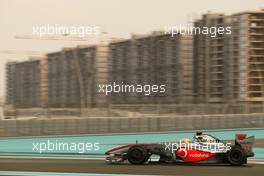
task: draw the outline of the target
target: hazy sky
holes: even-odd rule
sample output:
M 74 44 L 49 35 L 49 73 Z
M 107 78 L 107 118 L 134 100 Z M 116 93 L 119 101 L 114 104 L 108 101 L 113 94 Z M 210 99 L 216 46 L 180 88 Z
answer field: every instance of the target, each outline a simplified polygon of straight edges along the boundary
M 114 36 L 119 37 L 129 37 L 131 33 L 146 33 L 155 30 L 164 29 L 165 26 L 176 26 L 180 24 L 185 24 L 194 18 L 199 18 L 201 14 L 208 12 L 206 11 L 219 12 L 223 12 L 227 14 L 248 10 L 256 10 L 264 7 L 264 0 L 172 0 L 0 0 L 0 20 L 1 24 L 0 31 L 0 97 L 4 97 L 5 76 L 4 78 L 5 69 L 4 65 L 7 60 L 21 60 L 27 58 L 27 56 L 21 55 L 11 55 L 3 54 L 3 50 L 16 50 L 21 51 L 25 50 L 40 51 L 51 51 L 58 50 L 65 46 L 73 46 L 78 44 L 78 42 L 55 41 L 35 40 L 21 40 L 13 38 L 16 35 L 31 34 L 33 26 L 41 25 L 54 24 L 73 26 L 79 25 L 84 26 L 99 26 L 103 30 Z

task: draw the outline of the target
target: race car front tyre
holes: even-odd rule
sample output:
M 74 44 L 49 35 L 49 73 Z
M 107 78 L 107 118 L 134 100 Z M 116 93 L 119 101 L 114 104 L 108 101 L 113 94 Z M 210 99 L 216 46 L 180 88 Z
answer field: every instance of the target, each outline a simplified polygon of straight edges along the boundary
M 142 147 L 138 146 L 134 146 L 136 147 L 131 147 L 128 151 L 127 155 L 128 161 L 132 164 L 142 164 L 146 162 L 149 159 L 149 155 L 148 155 L 146 150 Z
M 231 165 L 239 166 L 247 162 L 244 162 L 247 160 L 246 151 L 241 147 L 237 145 L 233 146 L 227 153 L 227 157 L 228 161 Z

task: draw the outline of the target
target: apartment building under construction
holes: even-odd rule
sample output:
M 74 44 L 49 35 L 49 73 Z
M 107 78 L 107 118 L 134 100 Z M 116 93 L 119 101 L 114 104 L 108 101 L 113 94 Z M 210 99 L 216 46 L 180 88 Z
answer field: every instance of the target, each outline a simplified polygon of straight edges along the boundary
M 41 105 L 41 101 L 43 94 L 41 91 L 42 82 L 41 69 L 40 65 L 43 63 L 38 59 L 30 59 L 32 60 L 21 62 L 11 62 L 7 63 L 6 68 L 7 77 L 6 80 L 6 96 L 7 104 L 11 105 L 15 108 L 23 108 L 40 107 Z
M 51 53 L 47 54 L 48 60 L 48 101 L 46 106 L 53 108 L 64 108 L 91 107 L 106 106 L 107 102 L 107 97 L 103 94 L 98 93 L 98 84 L 105 84 L 107 80 L 108 72 L 107 57 L 108 59 L 108 49 L 107 45 L 98 45 L 96 46 L 82 46 L 75 48 L 66 48 L 59 52 Z
M 238 102 L 255 103 L 264 103 L 264 10 L 261 11 L 251 11 L 239 13 L 232 15 L 232 26 L 234 30 L 235 30 L 231 36 L 230 59 L 231 63 L 230 72 L 230 84 L 231 86 L 229 92 L 233 99 L 240 101 Z
M 202 19 L 195 22 L 195 26 L 230 26 L 232 30 L 231 35 L 219 35 L 215 37 L 211 37 L 206 35 L 194 35 L 194 58 L 193 62 L 194 68 L 194 94 L 196 103 L 256 103 L 264 101 L 264 88 L 263 90 L 264 82 L 264 10 L 259 11 L 253 11 L 243 12 L 227 16 L 223 14 L 217 14 L 209 13 L 204 15 Z
M 157 93 L 154 95 L 144 95 L 140 93 L 121 93 L 112 94 L 111 99 L 111 103 L 123 104 L 132 103 L 148 103 L 152 104 L 159 103 L 192 103 L 192 36 L 178 35 L 172 37 L 162 32 L 154 32 L 150 35 L 134 35 L 131 39 L 110 43 L 110 55 L 109 59 L 110 67 L 110 81 L 120 84 L 124 83 L 131 85 L 166 85 L 166 89 L 165 93 Z
M 222 103 L 225 93 L 224 89 L 226 82 L 225 78 L 227 78 L 226 71 L 226 61 L 225 42 L 225 36 L 221 35 L 217 35 L 213 38 L 211 35 L 197 34 L 194 37 L 194 61 L 193 59 L 194 70 L 193 74 L 194 80 L 194 90 L 195 100 L 200 103 L 211 102 L 218 103 Z M 224 14 L 218 13 L 209 13 L 204 15 L 202 19 L 195 22 L 194 26 L 202 28 L 204 26 L 209 28 L 212 27 L 224 27 L 226 19 Z
M 13 105 L 14 108 L 33 108 L 37 107 L 50 108 L 78 108 L 107 106 L 107 98 L 104 94 L 100 94 L 97 88 L 99 84 L 105 84 L 108 79 L 108 64 L 107 60 L 108 56 L 108 46 L 103 44 L 93 46 L 80 46 L 76 48 L 66 48 L 60 51 L 47 54 L 47 58 L 30 60 L 23 62 L 13 62 L 8 63 L 6 68 L 7 82 L 7 95 L 6 99 L 8 105 Z
M 174 35 L 173 37 L 162 32 L 154 32 L 149 35 L 133 35 L 131 39 L 121 40 L 106 44 L 87 46 L 81 46 L 74 48 L 65 48 L 61 51 L 50 53 L 44 59 L 33 59 L 23 62 L 11 62 L 7 64 L 6 71 L 6 96 L 7 104 L 12 105 L 16 108 L 31 108 L 35 107 L 54 108 L 106 107 L 110 104 L 157 104 L 161 103 L 182 104 L 190 104 L 194 102 L 198 104 L 220 104 L 235 105 L 260 104 L 264 102 L 264 10 L 237 13 L 229 16 L 219 13 L 207 13 L 193 24 L 197 27 L 225 27 L 230 26 L 232 33 L 227 35 L 217 35 L 213 37 L 209 35 L 200 34 L 190 35 Z M 166 92 L 147 95 L 140 93 L 113 93 L 106 95 L 99 91 L 99 85 L 114 83 L 118 84 L 141 85 L 166 85 Z

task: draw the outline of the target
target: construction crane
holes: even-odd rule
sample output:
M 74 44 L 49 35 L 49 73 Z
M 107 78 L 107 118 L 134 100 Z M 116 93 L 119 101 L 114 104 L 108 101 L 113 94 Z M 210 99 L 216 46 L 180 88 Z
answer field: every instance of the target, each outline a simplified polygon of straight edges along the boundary
M 25 35 L 14 35 L 15 39 L 19 39 L 38 40 L 46 40 L 63 41 L 73 41 L 84 42 L 88 44 L 94 44 L 107 42 L 115 40 L 119 40 L 123 38 L 112 37 L 111 38 L 107 32 L 102 32 L 102 35 L 98 36 L 82 37 L 81 37 L 77 35 L 64 34 L 58 35 L 43 35 L 41 36 L 29 34 Z
M 45 35 L 41 36 L 31 35 L 17 35 L 16 34 L 15 39 L 26 39 L 43 40 L 56 40 L 73 41 L 89 41 L 91 38 L 75 36 L 71 35 Z
M 20 55 L 31 56 L 44 56 L 45 54 L 45 52 L 36 51 L 26 50 L 15 50 L 11 49 L 13 50 L 0 50 L 0 54 L 16 55 Z

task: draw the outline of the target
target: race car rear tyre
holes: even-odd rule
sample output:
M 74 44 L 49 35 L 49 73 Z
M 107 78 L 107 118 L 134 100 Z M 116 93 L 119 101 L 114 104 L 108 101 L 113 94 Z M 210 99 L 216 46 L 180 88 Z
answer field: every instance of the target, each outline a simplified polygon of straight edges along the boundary
M 230 150 L 227 152 L 227 156 L 228 162 L 232 165 L 238 166 L 244 164 L 247 158 L 245 157 L 247 157 L 246 152 L 244 149 L 237 145 L 236 145 L 232 147 L 231 150 Z
M 132 164 L 142 164 L 146 162 L 149 158 L 149 154 L 148 156 L 147 152 L 143 147 L 135 146 L 136 147 L 131 147 L 128 151 L 127 155 L 128 161 Z

